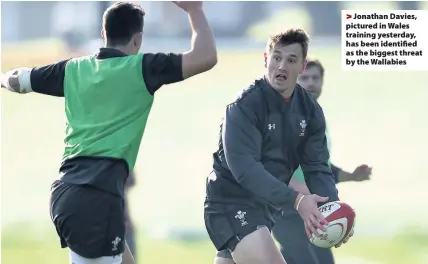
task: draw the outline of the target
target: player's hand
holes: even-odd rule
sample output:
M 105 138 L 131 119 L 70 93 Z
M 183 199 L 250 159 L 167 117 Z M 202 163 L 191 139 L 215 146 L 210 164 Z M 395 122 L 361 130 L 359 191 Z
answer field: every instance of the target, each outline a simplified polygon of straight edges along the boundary
M 348 236 L 341 242 L 334 247 L 337 248 L 341 246 L 342 244 L 346 244 L 350 238 L 351 237 L 353 236 L 354 232 L 354 228 L 352 228 L 352 229 Z
M 202 1 L 173 1 L 175 4 L 188 13 L 194 10 L 198 9 L 202 9 Z
M 14 70 L 16 71 L 9 71 L 5 73 L 2 72 L 0 77 L 1 87 L 2 88 L 12 92 L 18 92 L 19 94 L 19 80 L 17 74 L 18 76 L 18 70 Z
M 2 88 L 6 88 L 5 84 L 4 86 L 4 81 L 5 75 L 2 71 L 1 73 L 0 77 L 1 87 Z
M 357 181 L 357 182 L 369 180 L 372 172 L 372 168 L 367 165 L 363 164 L 363 165 L 358 166 L 351 175 L 352 178 L 349 180 L 353 181 Z
M 322 231 L 326 231 L 325 225 L 329 224 L 327 221 L 318 209 L 318 202 L 324 202 L 328 201 L 328 197 L 321 197 L 312 193 L 311 195 L 305 195 L 301 200 L 299 204 L 297 202 L 296 209 L 304 222 L 305 226 L 305 230 L 308 237 L 314 234 L 318 237 L 320 236 L 316 229 L 321 229 Z M 298 198 L 300 200 L 299 195 Z

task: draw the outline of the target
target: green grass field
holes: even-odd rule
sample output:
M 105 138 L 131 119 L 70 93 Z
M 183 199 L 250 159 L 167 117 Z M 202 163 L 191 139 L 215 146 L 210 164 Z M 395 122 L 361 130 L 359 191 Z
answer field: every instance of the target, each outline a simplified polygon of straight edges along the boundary
M 320 102 L 324 109 L 333 141 L 332 160 L 349 171 L 362 162 L 373 166 L 373 180 L 367 183 L 353 184 L 341 184 L 339 188 L 341 199 L 353 205 L 358 215 L 355 238 L 342 248 L 336 250 L 338 263 L 352 263 L 419 264 L 428 263 L 428 228 L 426 224 L 428 194 L 425 190 L 428 183 L 428 158 L 426 154 L 428 127 L 426 99 L 428 95 L 426 72 L 343 72 L 340 68 L 340 53 L 338 48 L 310 49 L 310 55 L 319 58 L 326 66 L 325 90 Z M 151 239 L 150 234 L 157 230 L 174 227 L 203 230 L 204 179 L 211 169 L 211 153 L 216 149 L 220 121 L 226 104 L 232 100 L 239 90 L 263 74 L 262 52 L 242 52 L 234 53 L 220 52 L 219 63 L 214 70 L 181 83 L 162 88 L 158 93 L 141 147 L 136 169 L 138 175 L 136 188 L 131 193 L 131 209 L 140 232 L 139 241 L 140 263 L 211 263 L 214 250 L 209 242 L 175 242 L 171 240 Z M 2 207 L 2 264 L 24 263 L 45 264 L 67 263 L 67 251 L 60 249 L 54 229 L 50 224 L 48 200 L 50 183 L 56 178 L 63 147 L 63 99 L 33 94 L 23 96 L 2 92 L 2 144 L 1 161 L 2 185 L 1 189 Z M 19 65 L 47 64 L 59 56 L 46 61 L 38 52 L 13 54 L 4 52 L 2 63 L 3 71 Z
M 427 263 L 428 254 L 426 251 L 428 244 L 428 234 L 423 234 L 402 234 L 390 239 L 372 239 L 368 240 L 361 238 L 356 238 L 347 245 L 339 249 L 335 249 L 338 263 L 345 264 L 369 264 L 386 263 L 390 264 L 401 263 L 422 264 Z M 37 263 L 50 264 L 67 263 L 67 251 L 59 249 L 57 243 L 57 238 L 52 233 L 44 234 L 37 233 L 23 226 L 12 229 L 3 230 L 2 239 L 2 263 L 8 264 L 13 263 Z M 139 248 L 139 256 L 138 263 L 199 263 L 212 263 L 214 250 L 211 244 L 207 241 L 192 243 L 179 242 L 160 240 L 154 240 L 141 235 L 138 240 Z

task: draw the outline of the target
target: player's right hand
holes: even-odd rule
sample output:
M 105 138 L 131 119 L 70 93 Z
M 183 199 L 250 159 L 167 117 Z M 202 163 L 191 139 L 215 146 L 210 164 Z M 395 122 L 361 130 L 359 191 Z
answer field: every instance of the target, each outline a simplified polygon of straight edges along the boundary
M 202 1 L 173 1 L 175 4 L 188 13 L 195 9 L 201 9 L 202 7 Z
M 329 224 L 327 221 L 318 209 L 318 202 L 327 202 L 329 197 L 321 197 L 312 193 L 311 195 L 305 195 L 301 200 L 296 206 L 296 209 L 304 222 L 305 226 L 305 230 L 308 237 L 310 237 L 312 233 L 318 237 L 320 236 L 316 229 L 321 229 L 322 231 L 326 231 L 325 225 Z M 299 195 L 296 199 L 300 199 Z

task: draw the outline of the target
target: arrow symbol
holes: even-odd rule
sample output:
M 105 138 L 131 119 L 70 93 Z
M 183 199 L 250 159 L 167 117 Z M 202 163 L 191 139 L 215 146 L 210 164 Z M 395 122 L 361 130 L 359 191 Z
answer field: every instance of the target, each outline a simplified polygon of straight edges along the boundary
M 346 14 L 346 19 L 350 19 L 352 16 L 350 14 Z

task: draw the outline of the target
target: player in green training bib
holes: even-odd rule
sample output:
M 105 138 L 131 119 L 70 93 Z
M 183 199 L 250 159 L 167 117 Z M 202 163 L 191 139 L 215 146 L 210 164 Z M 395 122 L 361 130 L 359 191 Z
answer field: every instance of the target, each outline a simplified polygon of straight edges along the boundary
M 334 264 L 334 259 L 331 249 L 327 249 L 316 247 L 310 243 L 305 233 L 304 224 L 297 212 L 294 211 L 284 212 L 283 217 L 277 220 L 276 224 L 272 231 L 274 236 L 281 246 L 281 252 L 288 263 L 321 264 Z M 298 83 L 317 99 L 321 96 L 324 76 L 324 68 L 318 60 L 309 60 L 306 67 L 305 71 L 299 75 Z M 329 162 L 331 168 L 335 177 L 335 183 L 347 181 L 364 181 L 370 179 L 371 169 L 369 166 L 365 165 L 358 166 L 352 173 L 347 172 Z M 305 183 L 304 175 L 300 167 L 295 171 L 289 184 L 290 187 L 303 194 L 310 194 L 309 190 Z M 331 150 L 331 141 L 327 130 L 326 135 L 328 149 Z
M 145 14 L 141 7 L 133 3 L 119 2 L 107 9 L 103 16 L 103 29 L 102 33 L 105 45 L 97 54 L 70 59 L 42 67 L 13 69 L 2 77 L 1 87 L 10 91 L 23 94 L 33 92 L 65 98 L 65 108 L 66 126 L 64 143 L 65 149 L 62 160 L 59 179 L 53 183 L 51 190 L 51 217 L 61 241 L 61 246 L 70 248 L 70 261 L 75 264 L 90 264 L 101 263 L 106 264 L 135 263 L 125 243 L 125 223 L 124 192 L 126 179 L 134 167 L 142 138 L 154 99 L 155 92 L 163 85 L 178 82 L 211 69 L 217 63 L 217 53 L 213 36 L 202 8 L 202 2 L 175 2 L 179 7 L 188 13 L 192 31 L 191 50 L 180 54 L 168 53 L 139 53 L 142 42 L 143 27 Z

